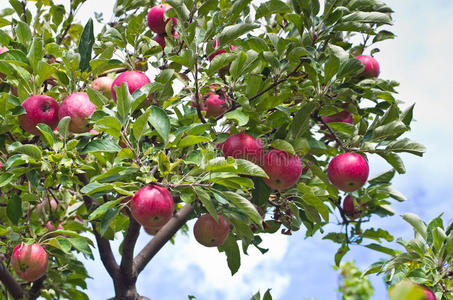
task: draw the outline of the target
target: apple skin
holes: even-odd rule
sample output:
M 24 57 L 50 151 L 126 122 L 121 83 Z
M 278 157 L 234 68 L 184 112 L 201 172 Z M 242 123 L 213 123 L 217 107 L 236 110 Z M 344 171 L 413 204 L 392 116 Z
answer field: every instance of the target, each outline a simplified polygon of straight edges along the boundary
M 36 207 L 36 211 L 38 216 L 42 218 L 43 214 L 49 215 L 51 213 L 50 212 L 54 213 L 56 212 L 58 208 L 58 203 L 53 199 L 49 199 L 51 200 L 44 200 L 37 204 Z
M 154 38 L 153 40 L 155 41 L 161 46 L 162 50 L 164 50 L 166 46 L 166 44 L 165 37 L 167 36 L 166 33 L 162 33 L 164 34 L 157 34 Z M 172 34 L 175 39 L 179 38 L 179 34 L 175 31 L 174 30 Z
M 349 195 L 345 197 L 343 201 L 343 210 L 344 212 L 349 218 L 354 219 L 360 217 L 361 211 L 360 206 L 362 206 L 362 204 L 359 200 L 355 201 L 359 204 L 355 206 L 354 202 L 354 198 L 350 195 Z
M 227 220 L 223 216 L 219 215 L 217 216 L 218 222 L 209 214 L 206 214 L 199 217 L 196 222 L 193 229 L 196 240 L 201 244 L 207 247 L 214 247 L 222 245 L 226 240 L 228 236 L 229 230 L 229 226 Z
M 5 47 L 1 47 L 0 50 L 0 54 L 1 54 L 8 51 L 9 49 L 8 48 L 4 46 Z
M 373 57 L 372 56 L 364 55 L 360 55 L 355 57 L 357 59 L 365 66 L 364 71 L 360 75 L 367 78 L 378 77 L 380 73 L 380 69 L 378 61 Z
M 284 151 L 275 149 L 270 151 L 265 154 L 263 160 L 262 167 L 269 177 L 269 179 L 264 179 L 264 181 L 267 185 L 273 189 L 280 191 L 286 190 L 288 188 L 297 183 L 302 172 L 302 165 L 299 156 L 295 155 L 291 155 Z
M 113 82 L 111 89 L 111 93 L 113 97 L 113 98 L 116 102 L 116 92 L 114 89 L 115 86 L 120 86 L 123 82 L 127 83 L 129 92 L 131 94 L 138 89 L 151 82 L 147 75 L 142 72 L 138 71 L 126 71 L 117 76 L 117 77 Z
M 353 119 L 352 114 L 347 111 L 342 111 L 332 115 L 326 116 L 321 117 L 324 122 L 328 124 L 328 123 L 335 122 L 342 122 L 346 123 L 353 124 Z
M 149 235 L 153 236 L 157 234 L 158 232 L 162 227 L 163 226 L 158 226 L 160 227 L 144 227 L 144 231 Z
M 227 52 L 227 50 L 223 48 L 216 51 L 210 55 L 208 56 L 208 60 L 211 61 L 218 55 L 222 54 Z M 213 48 L 216 49 L 219 47 L 220 42 L 217 38 L 213 43 Z M 233 45 L 230 45 L 231 52 L 237 49 L 237 47 Z
M 437 299 L 434 293 L 430 290 L 424 287 L 423 287 L 425 295 L 425 300 L 437 300 Z
M 204 104 L 203 108 L 206 112 L 206 117 L 218 117 L 222 115 L 226 112 L 227 108 L 226 98 L 225 94 L 223 99 L 217 94 L 210 92 L 204 98 Z
M 45 273 L 47 269 L 48 265 L 48 256 L 43 247 L 38 244 L 34 244 L 28 245 L 21 243 L 16 246 L 13 251 L 11 258 L 11 264 L 13 268 L 19 277 L 24 280 L 29 282 L 34 281 L 42 277 Z
M 48 221 L 45 227 L 47 228 L 49 232 L 54 231 L 57 229 L 60 230 L 64 230 L 64 227 L 60 224 L 58 224 L 57 228 L 53 225 L 51 221 Z
M 225 158 L 230 156 L 236 159 L 246 159 L 258 164 L 260 163 L 263 152 L 262 142 L 260 138 L 254 138 L 250 135 L 243 133 L 237 133 L 229 136 L 223 144 L 222 148 Z
M 342 153 L 333 158 L 328 167 L 328 176 L 333 185 L 339 189 L 346 192 L 352 192 L 359 189 L 364 185 L 367 180 L 369 173 L 369 166 L 366 160 L 360 154 L 354 153 Z
M 177 25 L 177 19 L 173 17 L 168 19 L 165 22 L 164 17 L 164 15 L 166 11 L 172 8 L 170 5 L 166 4 L 160 4 L 162 5 L 157 5 L 151 8 L 147 16 L 148 27 L 154 32 L 158 34 L 162 34 L 166 32 L 165 28 L 167 23 L 171 20 L 173 25 L 172 24 L 172 28 Z
M 60 120 L 66 116 L 70 116 L 71 118 L 69 128 L 71 132 L 76 133 L 82 133 L 87 132 L 91 129 L 88 122 L 88 118 L 94 113 L 96 109 L 96 105 L 92 103 L 87 93 L 81 92 L 77 92 L 72 94 L 71 94 L 65 98 L 60 107 L 58 115 Z
M 111 90 L 114 80 L 113 78 L 107 76 L 103 76 L 96 79 L 92 82 L 91 87 L 96 90 L 99 91 L 103 92 L 106 97 L 110 98 L 112 94 L 111 95 Z
M 138 223 L 145 227 L 159 227 L 164 225 L 172 216 L 174 209 L 174 204 L 173 199 L 170 193 L 166 188 L 155 185 L 150 186 L 145 186 L 136 192 L 130 203 L 130 207 L 132 215 Z
M 25 108 L 26 114 L 19 116 L 18 120 L 21 127 L 26 131 L 34 135 L 41 135 L 41 133 L 36 127 L 37 124 L 42 123 L 47 124 L 51 129 L 55 129 L 57 126 L 59 121 L 58 114 L 59 110 L 59 106 L 57 102 L 52 98 L 48 96 L 44 95 L 38 95 L 27 98 L 21 105 Z

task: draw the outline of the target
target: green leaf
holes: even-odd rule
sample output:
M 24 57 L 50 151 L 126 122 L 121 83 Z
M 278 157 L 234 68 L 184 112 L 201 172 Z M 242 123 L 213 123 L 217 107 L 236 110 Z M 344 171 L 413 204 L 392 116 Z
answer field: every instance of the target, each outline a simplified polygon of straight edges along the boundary
M 272 141 L 271 146 L 272 148 L 282 150 L 292 155 L 296 154 L 295 153 L 295 151 L 292 145 L 288 142 L 284 140 L 278 139 Z
M 25 45 L 29 44 L 32 40 L 32 33 L 28 25 L 28 24 L 25 23 L 21 21 L 17 21 L 16 33 L 18 38 L 21 43 Z
M 14 148 L 14 152 L 16 153 L 20 153 L 25 154 L 31 157 L 36 160 L 40 160 L 42 157 L 42 152 L 40 148 L 38 146 L 30 144 L 25 144 L 27 145 L 22 145 Z
M 129 114 L 131 110 L 131 104 L 133 100 L 133 99 L 129 92 L 127 83 L 123 82 L 120 87 L 116 86 L 114 88 L 116 92 L 117 99 L 117 103 L 118 115 L 121 122 L 121 124 L 125 124 L 128 120 Z
M 90 87 L 88 87 L 86 91 L 90 99 L 98 108 L 102 108 L 108 101 L 108 100 L 103 94 L 96 90 Z
M 118 214 L 120 210 L 117 208 L 115 209 L 108 209 L 102 216 L 100 227 L 100 233 L 103 237 L 109 227 L 110 224 L 113 220 Z
M 291 12 L 291 8 L 283 2 L 279 0 L 271 0 L 261 4 L 256 11 L 256 13 L 255 18 L 258 19 L 267 16 L 280 13 L 289 13 Z
M 169 136 L 171 128 L 171 126 L 170 121 L 168 116 L 164 110 L 158 107 L 152 105 L 151 112 L 149 117 L 149 121 L 154 128 L 166 144 L 168 141 Z
M 371 243 L 373 244 L 365 245 L 365 247 L 366 247 L 373 250 L 387 254 L 391 256 L 393 256 L 397 254 L 398 253 L 394 250 L 375 243 Z
M 94 210 L 88 217 L 88 221 L 91 221 L 99 218 L 105 214 L 108 210 L 116 206 L 122 199 L 120 198 L 118 199 L 113 201 L 109 201 L 103 204 Z
M 212 76 L 222 68 L 228 65 L 235 59 L 236 55 L 235 55 L 231 53 L 221 53 L 223 54 L 216 55 L 212 60 L 207 71 L 207 74 Z
M 422 300 L 426 299 L 426 295 L 421 287 L 408 280 L 405 280 L 401 281 L 395 286 L 390 287 L 389 291 L 389 295 L 391 300 Z
M 270 187 L 266 184 L 262 178 L 258 178 L 254 177 L 252 179 L 254 183 L 254 188 L 252 191 L 252 202 L 255 204 L 259 206 L 266 205 L 268 201 L 270 195 L 272 191 Z
M 223 245 L 219 246 L 220 249 L 226 253 L 228 266 L 230 270 L 232 275 L 234 275 L 238 270 L 240 266 L 240 253 L 239 248 L 237 242 L 234 237 L 230 234 L 229 234 L 227 239 Z
M 293 140 L 299 137 L 306 131 L 307 131 L 310 125 L 311 114 L 315 108 L 315 104 L 311 102 L 310 102 L 301 107 L 301 108 L 296 114 L 294 117 L 289 129 L 288 136 L 287 134 L 287 139 L 292 140 Z
M 340 61 L 337 57 L 332 54 L 331 54 L 324 67 L 325 81 L 326 83 L 329 82 L 338 71 L 340 66 Z
M 194 186 L 194 191 L 201 202 L 203 206 L 212 217 L 217 221 L 218 221 L 216 208 L 215 207 L 210 195 L 207 191 L 200 187 Z
M 144 132 L 149 128 L 148 126 L 148 122 L 147 122 L 151 111 L 149 110 L 146 111 L 146 112 L 138 117 L 134 123 L 133 128 L 133 134 L 136 140 L 139 141 Z
M 96 126 L 108 134 L 118 139 L 120 138 L 121 134 L 121 128 L 122 128 L 120 120 L 118 118 L 111 116 L 106 116 L 96 122 Z
M 402 160 L 397 154 L 393 153 L 391 153 L 377 152 L 377 154 L 385 159 L 399 174 L 404 174 L 406 171 L 404 164 Z
M 106 191 L 111 189 L 113 187 L 109 184 L 105 184 L 101 183 L 94 181 L 96 182 L 92 182 L 87 185 L 86 185 L 79 191 L 89 196 L 90 195 L 100 192 Z
M 338 267 L 341 261 L 341 260 L 344 256 L 350 249 L 349 248 L 346 244 L 342 244 L 342 245 L 337 251 L 335 255 L 335 265 Z
M 80 58 L 79 69 L 82 71 L 89 69 L 90 65 L 89 63 L 91 59 L 92 48 L 95 40 L 94 36 L 93 27 L 93 20 L 90 18 L 85 26 L 80 39 L 78 47 L 78 51 L 80 54 Z
M 421 144 L 417 142 L 411 140 L 407 138 L 398 141 L 394 141 L 389 144 L 386 149 L 387 151 L 398 152 L 405 152 L 413 154 L 418 156 L 422 156 L 426 152 L 426 148 Z
M 54 67 L 43 61 L 39 61 L 38 63 L 37 70 L 38 68 L 37 72 L 39 76 L 39 80 L 37 85 L 39 86 L 53 74 L 58 70 Z
M 63 138 L 63 139 L 65 142 L 69 134 L 69 126 L 71 119 L 71 117 L 70 116 L 66 116 L 61 119 L 60 120 L 57 127 L 59 132 Z
M 38 38 L 34 38 L 28 54 L 28 59 L 34 73 L 37 73 L 38 67 L 38 63 L 40 62 L 44 55 L 44 51 L 42 39 Z
M 48 125 L 41 123 L 36 126 L 37 128 L 42 134 L 49 146 L 53 146 L 56 141 L 56 138 L 52 130 Z
M 347 76 L 356 74 L 359 71 L 363 69 L 363 65 L 362 64 L 359 60 L 354 58 L 351 58 L 341 63 L 338 71 L 337 76 L 338 78 L 342 78 Z
M 242 23 L 238 24 L 232 25 L 225 27 L 218 37 L 219 41 L 219 48 L 221 48 L 225 45 L 229 45 L 232 41 L 244 34 L 259 27 L 259 25 L 248 23 Z
M 253 222 L 261 227 L 262 226 L 261 221 L 261 217 L 254 205 L 247 199 L 243 197 L 236 193 L 229 191 L 224 192 L 220 193 L 235 206 L 245 213 Z
M 377 176 L 373 178 L 368 180 L 368 182 L 370 185 L 381 184 L 387 184 L 391 181 L 395 174 L 395 170 L 391 169 L 393 170 L 390 170 L 380 174 Z
M 369 12 L 357 11 L 345 16 L 342 18 L 342 22 L 353 22 L 370 23 L 385 24 L 389 25 L 393 24 L 391 19 L 387 14 L 378 12 Z
M 412 226 L 414 230 L 422 236 L 425 241 L 427 240 L 427 227 L 425 223 L 415 214 L 411 213 L 406 213 L 402 215 L 402 218 Z
M 103 137 L 105 138 L 97 138 L 88 143 L 83 150 L 82 153 L 103 152 L 109 152 L 114 153 L 119 152 L 122 148 L 118 146 L 117 142 L 108 137 Z
M 243 112 L 243 110 L 242 107 L 238 108 L 223 115 L 228 120 L 234 120 L 237 122 L 238 126 L 246 126 L 249 121 L 249 114 Z
M 13 180 L 14 176 L 14 174 L 8 173 L 4 173 L 0 175 L 0 187 L 6 186 L 8 184 Z
M 181 140 L 178 146 L 179 147 L 181 148 L 190 146 L 201 143 L 210 142 L 211 140 L 211 138 L 202 136 L 198 136 L 188 135 Z
M 6 211 L 8 217 L 13 224 L 17 224 L 19 220 L 22 216 L 22 202 L 21 198 L 17 195 L 13 195 L 13 196 L 9 198 Z

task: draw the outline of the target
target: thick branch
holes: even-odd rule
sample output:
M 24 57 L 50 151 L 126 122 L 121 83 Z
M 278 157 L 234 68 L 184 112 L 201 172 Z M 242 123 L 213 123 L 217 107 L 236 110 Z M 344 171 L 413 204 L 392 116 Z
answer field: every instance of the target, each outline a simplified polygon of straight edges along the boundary
M 106 239 L 100 236 L 94 224 L 92 224 L 93 231 L 95 235 L 96 240 L 98 247 L 99 252 L 101 259 L 102 262 L 107 271 L 114 281 L 118 278 L 119 267 L 114 257 L 110 244 L 110 242 Z
M 125 237 L 123 241 L 122 258 L 120 266 L 120 271 L 122 275 L 135 280 L 136 276 L 133 262 L 134 256 L 134 250 L 138 236 L 139 236 L 140 227 L 139 223 L 129 214 L 130 221 L 128 229 Z
M 154 238 L 150 241 L 134 259 L 134 263 L 136 267 L 139 274 L 154 256 L 172 237 L 186 222 L 189 215 L 193 212 L 194 208 L 194 204 L 187 204 L 173 216 L 158 232 Z
M 21 299 L 25 296 L 25 292 L 19 284 L 7 269 L 3 263 L 0 263 L 0 280 L 4 285 L 8 291 L 13 297 L 15 299 Z

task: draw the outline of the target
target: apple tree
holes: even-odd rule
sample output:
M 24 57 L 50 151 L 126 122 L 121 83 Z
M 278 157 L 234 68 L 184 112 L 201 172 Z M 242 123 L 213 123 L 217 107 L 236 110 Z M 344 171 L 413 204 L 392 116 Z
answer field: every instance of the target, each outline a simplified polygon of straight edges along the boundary
M 402 136 L 410 129 L 414 105 L 403 110 L 396 94 L 397 82 L 379 76 L 379 62 L 371 56 L 380 51 L 374 44 L 393 38 L 391 8 L 379 0 L 326 0 L 322 6 L 318 0 L 265 1 L 171 0 L 161 3 L 146 0 L 117 0 L 113 7 L 113 18 L 107 22 L 98 13 L 83 26 L 77 21 L 77 10 L 90 1 L 73 0 L 66 6 L 47 0 L 28 1 L 10 0 L 0 14 L 0 73 L 0 148 L 2 161 L 0 215 L 1 254 L 0 277 L 2 292 L 14 298 L 85 299 L 87 272 L 75 253 L 93 259 L 93 251 L 99 251 L 102 262 L 114 284 L 114 299 L 147 299 L 136 290 L 136 279 L 158 251 L 179 231 L 188 231 L 187 220 L 196 219 L 194 234 L 201 247 L 212 246 L 225 253 L 232 275 L 239 269 L 241 253 L 247 254 L 248 247 L 257 247 L 264 255 L 267 250 L 260 247 L 262 234 L 288 234 L 303 229 L 308 237 L 317 233 L 338 244 L 338 252 L 332 254 L 337 265 L 353 244 L 362 244 L 373 250 L 389 253 L 379 242 L 394 239 L 386 230 L 366 226 L 370 218 L 392 216 L 391 202 L 406 200 L 390 183 L 394 175 L 406 173 L 400 152 L 423 155 L 423 145 Z M 369 156 L 379 156 L 389 163 L 389 171 L 369 179 Z M 141 225 L 153 237 L 145 247 L 134 252 Z M 338 224 L 335 231 L 326 232 L 325 225 L 332 221 Z M 122 239 L 121 249 L 112 249 L 111 240 Z M 121 261 L 115 260 L 114 251 L 120 251 Z M 103 27 L 95 35 L 95 24 Z

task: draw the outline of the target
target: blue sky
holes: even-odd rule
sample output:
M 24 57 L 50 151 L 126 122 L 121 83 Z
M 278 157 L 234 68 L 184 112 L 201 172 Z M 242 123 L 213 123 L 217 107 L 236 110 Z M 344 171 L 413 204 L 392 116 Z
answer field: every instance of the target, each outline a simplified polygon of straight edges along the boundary
M 453 197 L 448 187 L 451 182 L 453 131 L 451 124 L 453 109 L 452 91 L 453 83 L 452 69 L 453 39 L 451 32 L 453 25 L 453 2 L 449 0 L 394 0 L 386 2 L 395 10 L 393 31 L 397 34 L 397 39 L 380 43 L 381 52 L 375 55 L 381 66 L 381 77 L 395 80 L 401 83 L 398 97 L 409 105 L 415 102 L 415 122 L 408 137 L 421 142 L 427 147 L 428 151 L 424 158 L 404 155 L 407 170 L 407 174 L 395 177 L 394 186 L 406 195 L 408 201 L 391 206 L 398 212 L 395 216 L 383 219 L 373 218 L 370 226 L 387 229 L 397 237 L 410 238 L 412 233 L 409 226 L 398 215 L 407 212 L 413 212 L 428 220 L 444 212 L 444 220 L 449 221 L 453 220 L 453 212 L 449 210 Z M 319 300 L 339 298 L 335 291 L 338 284 L 338 277 L 331 267 L 337 247 L 333 242 L 320 240 L 320 236 L 304 240 L 304 232 L 298 232 L 289 237 L 281 235 L 263 236 L 265 245 L 271 249 L 265 256 L 251 250 L 248 257 L 242 256 L 241 270 L 234 276 L 230 275 L 224 254 L 218 253 L 216 249 L 204 248 L 196 243 L 191 233 L 187 236 L 178 234 L 175 245 L 168 244 L 156 256 L 142 273 L 138 281 L 138 292 L 153 299 L 187 299 L 187 295 L 193 295 L 200 299 L 247 299 L 259 289 L 263 291 L 270 287 L 275 299 L 301 299 L 314 297 Z M 89 261 L 85 264 L 94 280 L 88 280 L 88 293 L 91 299 L 105 299 L 113 294 L 113 286 L 99 259 L 94 262 Z M 362 269 L 384 256 L 362 247 L 356 246 L 345 256 L 344 261 L 355 259 Z M 371 177 L 390 168 L 388 164 L 373 156 L 370 161 Z M 372 276 L 372 282 L 376 290 L 375 299 L 387 299 L 386 292 L 381 278 Z M 98 12 L 103 11 L 108 21 L 113 0 L 97 0 L 94 9 Z M 84 25 L 87 18 L 93 15 L 93 0 L 89 0 L 80 11 L 78 17 Z M 136 249 L 141 249 L 151 237 L 142 232 Z M 115 242 L 114 249 L 118 248 L 119 242 Z

